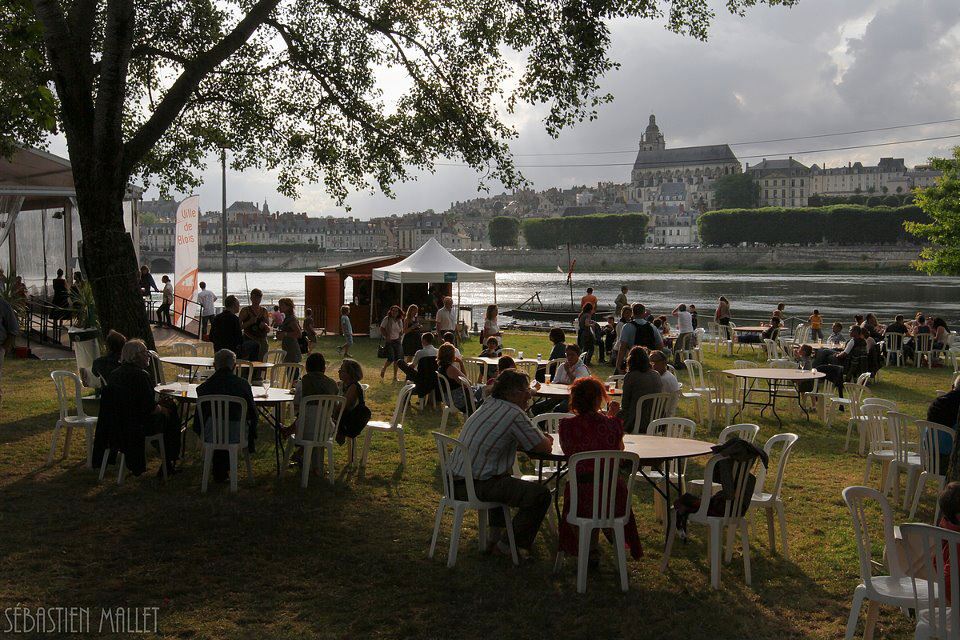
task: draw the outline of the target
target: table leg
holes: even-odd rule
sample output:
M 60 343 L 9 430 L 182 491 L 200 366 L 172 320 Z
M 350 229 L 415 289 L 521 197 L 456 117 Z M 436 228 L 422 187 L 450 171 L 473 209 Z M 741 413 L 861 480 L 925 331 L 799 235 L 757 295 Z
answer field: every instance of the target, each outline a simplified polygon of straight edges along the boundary
M 772 411 L 773 415 L 777 418 L 779 427 L 783 426 L 782 420 L 778 414 L 776 410 L 776 404 L 777 392 L 779 385 L 777 384 L 773 384 L 770 390 L 771 396 L 770 396 Z
M 741 414 L 745 407 L 747 403 L 747 381 L 748 380 L 744 379 L 743 386 L 743 390 L 742 399 L 740 405 L 736 414 L 731 419 L 731 421 L 735 421 L 737 417 Z
M 810 423 L 810 415 L 808 410 L 803 406 L 800 389 L 799 388 L 799 384 L 794 384 L 797 391 L 797 401 L 798 405 L 804 413 L 806 417 L 806 421 Z
M 281 459 L 280 452 L 282 448 L 281 435 L 280 405 L 276 405 L 275 409 L 274 418 L 275 422 L 273 426 L 275 433 L 275 447 L 276 467 L 277 477 L 280 478 L 281 472 Z
M 664 553 L 666 553 L 671 529 L 674 524 L 674 519 L 672 516 L 672 507 L 670 495 L 671 483 L 669 477 L 669 470 L 670 466 L 669 461 L 665 461 L 664 464 L 665 496 L 664 494 L 665 506 L 664 510 L 665 524 Z M 679 465 L 678 472 L 679 474 Z

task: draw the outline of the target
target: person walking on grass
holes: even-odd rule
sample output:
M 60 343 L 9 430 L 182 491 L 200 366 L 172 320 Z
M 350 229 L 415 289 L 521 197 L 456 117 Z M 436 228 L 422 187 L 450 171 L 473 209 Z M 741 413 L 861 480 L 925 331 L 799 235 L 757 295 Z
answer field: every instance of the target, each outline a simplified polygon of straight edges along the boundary
M 349 350 L 353 343 L 353 333 L 352 324 L 349 317 L 350 309 L 348 305 L 343 305 L 340 310 L 340 325 L 341 333 L 344 338 L 344 344 L 338 347 L 337 351 L 345 357 L 349 357 Z

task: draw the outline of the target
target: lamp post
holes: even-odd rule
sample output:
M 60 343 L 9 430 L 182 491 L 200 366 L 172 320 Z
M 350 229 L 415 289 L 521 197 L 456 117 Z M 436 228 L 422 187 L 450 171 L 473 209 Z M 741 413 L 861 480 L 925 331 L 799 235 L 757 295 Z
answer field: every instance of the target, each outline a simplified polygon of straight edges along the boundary
M 221 151 L 222 185 L 221 240 L 222 262 L 222 292 L 221 299 L 223 305 L 227 296 L 227 244 L 226 183 L 226 148 L 222 146 Z

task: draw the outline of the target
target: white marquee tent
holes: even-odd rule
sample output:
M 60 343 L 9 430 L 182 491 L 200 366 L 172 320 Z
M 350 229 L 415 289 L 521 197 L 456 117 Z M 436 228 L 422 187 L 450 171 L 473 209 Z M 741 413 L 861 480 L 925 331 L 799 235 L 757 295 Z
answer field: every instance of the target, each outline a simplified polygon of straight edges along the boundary
M 403 284 L 458 283 L 457 292 L 457 304 L 459 308 L 459 282 L 488 282 L 493 285 L 494 303 L 496 303 L 496 272 L 482 269 L 468 264 L 455 257 L 434 238 L 431 238 L 415 252 L 402 261 L 387 267 L 372 269 L 372 281 L 401 284 L 400 295 L 401 306 L 403 301 Z M 371 326 L 375 325 L 371 318 Z

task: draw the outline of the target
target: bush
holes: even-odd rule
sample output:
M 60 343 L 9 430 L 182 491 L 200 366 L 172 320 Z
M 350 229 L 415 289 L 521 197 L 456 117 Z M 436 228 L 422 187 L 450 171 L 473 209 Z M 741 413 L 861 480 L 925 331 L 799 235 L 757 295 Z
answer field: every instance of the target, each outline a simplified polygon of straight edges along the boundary
M 537 218 L 524 220 L 522 224 L 523 233 L 529 246 L 534 249 L 554 249 L 569 242 L 574 245 L 604 247 L 620 245 L 642 246 L 645 240 L 648 217 L 643 214 L 596 214 L 592 215 L 555 218 Z
M 488 232 L 491 245 L 495 247 L 516 247 L 519 234 L 520 223 L 518 219 L 504 216 L 499 216 L 493 218 L 488 225 Z
M 831 244 L 888 244 L 901 242 L 918 243 L 917 239 L 903 229 L 904 221 L 927 221 L 927 217 L 916 205 L 895 208 L 848 205 L 815 208 L 773 208 L 716 210 L 701 215 L 698 222 L 701 240 L 706 245 L 717 245 L 746 243 L 783 244 L 808 244 L 824 242 Z

